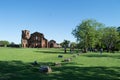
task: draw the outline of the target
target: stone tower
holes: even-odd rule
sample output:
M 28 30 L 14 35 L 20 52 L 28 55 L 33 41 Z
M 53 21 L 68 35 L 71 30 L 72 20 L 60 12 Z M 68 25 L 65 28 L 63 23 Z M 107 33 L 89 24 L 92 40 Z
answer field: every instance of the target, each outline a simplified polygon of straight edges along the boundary
M 22 36 L 21 43 L 23 48 L 29 47 L 28 46 L 28 41 L 30 37 L 30 31 L 26 30 L 22 30 Z

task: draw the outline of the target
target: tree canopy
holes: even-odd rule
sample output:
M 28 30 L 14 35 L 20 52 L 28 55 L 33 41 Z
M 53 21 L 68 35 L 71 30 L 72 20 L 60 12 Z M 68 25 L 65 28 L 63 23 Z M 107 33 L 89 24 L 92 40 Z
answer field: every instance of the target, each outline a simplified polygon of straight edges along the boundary
M 3 40 L 2 41 L 1 39 L 0 44 L 5 46 L 9 45 L 9 41 Z
M 114 47 L 114 48 L 116 47 L 116 43 L 118 42 L 120 38 L 119 37 L 120 27 L 116 28 L 117 27 L 110 27 L 112 26 L 107 27 L 103 24 L 99 22 L 95 21 L 97 20 L 90 19 L 86 19 L 88 20 L 84 20 L 78 25 L 76 27 L 72 32 L 73 36 L 76 38 L 80 45 L 82 45 L 81 47 L 83 48 L 85 52 L 89 49 L 98 48 L 107 48 L 108 50 Z
M 61 43 L 59 44 L 63 47 L 67 47 L 65 48 L 69 47 L 70 41 L 69 40 L 65 40 Z

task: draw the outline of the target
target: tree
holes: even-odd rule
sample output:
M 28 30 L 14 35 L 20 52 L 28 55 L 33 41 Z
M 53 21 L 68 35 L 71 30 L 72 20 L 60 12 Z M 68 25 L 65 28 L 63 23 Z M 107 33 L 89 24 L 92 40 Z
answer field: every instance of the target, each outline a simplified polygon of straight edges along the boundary
M 87 49 L 90 48 L 94 47 L 96 44 L 94 43 L 97 43 L 98 39 L 97 35 L 98 36 L 97 34 L 96 36 L 97 31 L 95 31 L 104 25 L 100 23 L 95 20 L 89 19 L 87 20 L 82 21 L 82 23 L 77 26 L 76 27 L 72 32 L 72 33 L 75 37 L 76 39 L 77 37 L 77 41 L 81 43 L 83 46 L 84 52 L 87 52 Z
M 117 29 L 117 31 L 119 34 L 119 39 L 116 45 L 116 47 L 119 51 L 120 49 L 120 25 Z
M 68 48 L 70 43 L 70 41 L 69 40 L 65 40 L 61 43 L 59 44 L 63 47 L 64 47 Z
M 70 45 L 71 48 L 75 48 L 77 45 L 75 42 L 71 42 Z
M 9 43 L 12 45 L 15 45 L 15 43 L 13 42 Z
M 120 27 L 118 27 L 117 30 L 120 34 Z
M 119 34 L 119 43 L 120 41 L 120 26 L 119 28 L 118 26 L 117 31 Z
M 118 43 L 119 37 L 119 33 L 118 33 L 116 28 L 114 27 L 107 27 L 104 29 L 103 36 L 102 40 L 106 47 L 108 52 L 111 50 L 113 50 L 115 48 L 117 41 Z
M 105 27 L 103 26 L 99 28 L 96 30 L 96 39 L 95 48 L 97 49 L 104 48 L 104 45 L 102 40 L 104 33 L 103 35 Z
M 1 40 L 0 43 L 5 46 L 9 45 L 9 41 L 3 40 Z

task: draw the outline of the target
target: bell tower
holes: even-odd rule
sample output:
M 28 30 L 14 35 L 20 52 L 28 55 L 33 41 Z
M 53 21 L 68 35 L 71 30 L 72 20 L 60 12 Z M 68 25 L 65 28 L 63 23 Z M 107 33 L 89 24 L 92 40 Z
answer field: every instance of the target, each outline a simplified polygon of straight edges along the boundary
M 30 37 L 30 31 L 26 30 L 22 30 L 22 34 L 21 38 L 22 36 L 21 43 L 23 48 L 29 47 L 28 46 L 28 41 Z

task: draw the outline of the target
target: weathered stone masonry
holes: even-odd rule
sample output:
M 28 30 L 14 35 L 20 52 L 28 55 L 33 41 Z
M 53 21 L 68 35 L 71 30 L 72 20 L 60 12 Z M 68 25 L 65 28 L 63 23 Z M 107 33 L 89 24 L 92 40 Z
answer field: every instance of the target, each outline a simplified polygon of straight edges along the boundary
M 23 48 L 29 47 L 32 48 L 46 48 L 50 47 L 48 48 L 59 47 L 56 45 L 59 45 L 55 42 L 57 41 L 51 40 L 48 42 L 48 41 L 44 36 L 43 34 L 38 32 L 35 32 L 31 34 L 30 35 L 30 31 L 26 30 L 22 30 L 22 36 L 21 43 Z

